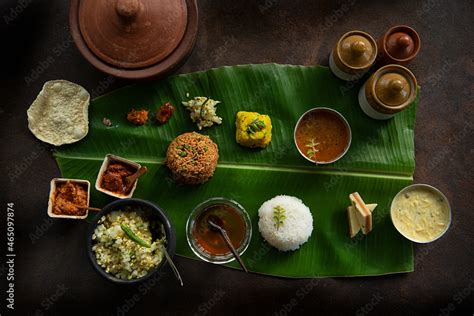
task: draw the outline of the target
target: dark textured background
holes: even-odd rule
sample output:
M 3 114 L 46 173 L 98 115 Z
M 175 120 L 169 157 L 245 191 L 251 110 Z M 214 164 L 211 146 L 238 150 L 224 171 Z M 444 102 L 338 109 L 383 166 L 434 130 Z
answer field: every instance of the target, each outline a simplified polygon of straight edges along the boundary
M 235 1 L 229 0 L 199 1 L 199 34 L 196 47 L 190 58 L 179 71 L 183 73 L 224 65 L 273 62 L 309 65 L 319 64 L 327 65 L 328 54 L 340 34 L 353 29 L 363 29 L 377 38 L 393 24 L 409 24 L 421 33 L 422 47 L 419 57 L 410 66 L 423 89 L 416 127 L 416 165 L 415 181 L 434 185 L 443 191 L 451 202 L 453 210 L 452 227 L 444 238 L 432 244 L 415 246 L 415 273 L 368 278 L 334 278 L 307 280 L 291 280 L 244 273 L 178 257 L 176 261 L 183 275 L 186 287 L 180 288 L 169 270 L 152 289 L 116 286 L 107 282 L 94 272 L 87 258 L 84 237 L 87 226 L 85 222 L 48 220 L 46 210 L 50 179 L 60 174 L 48 148 L 34 138 L 27 128 L 26 111 L 46 80 L 67 79 L 81 84 L 95 96 L 127 84 L 98 72 L 84 60 L 71 41 L 68 31 L 68 1 L 2 0 L 0 6 L 1 53 L 2 59 L 0 92 L 2 203 L 15 202 L 16 256 L 16 310 L 19 315 L 34 314 L 114 314 L 132 305 L 130 314 L 244 314 L 253 313 L 286 315 L 290 311 L 295 314 L 304 313 L 375 315 L 382 314 L 451 314 L 463 311 L 467 316 L 474 313 L 473 228 L 473 161 L 474 75 L 472 26 L 474 19 L 474 2 L 470 0 L 397 1 L 389 6 L 383 1 L 283 1 L 275 0 Z M 0 264 L 2 281 L 1 309 L 5 308 L 4 291 L 5 267 L 3 254 Z M 31 236 L 36 233 L 39 238 L 32 241 Z M 2 232 L 6 222 L 2 217 Z

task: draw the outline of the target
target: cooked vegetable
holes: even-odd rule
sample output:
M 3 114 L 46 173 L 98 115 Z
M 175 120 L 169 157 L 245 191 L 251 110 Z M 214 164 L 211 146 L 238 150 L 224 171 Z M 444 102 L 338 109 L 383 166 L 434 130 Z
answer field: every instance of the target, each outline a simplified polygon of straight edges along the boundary
M 125 233 L 126 233 L 129 238 L 140 245 L 144 247 L 149 248 L 151 247 L 148 243 L 144 241 L 133 232 L 127 225 L 123 224 L 120 225 L 120 226 Z
M 209 127 L 213 125 L 222 123 L 222 118 L 216 115 L 216 105 L 220 103 L 220 102 L 207 97 L 196 97 L 190 100 L 182 102 L 186 109 L 190 111 L 190 116 L 193 122 L 196 123 L 200 131 L 205 127 Z
M 122 210 L 113 211 L 101 217 L 99 220 L 92 236 L 92 250 L 95 256 L 97 263 L 108 273 L 118 278 L 127 280 L 140 278 L 146 275 L 162 261 L 164 255 L 162 245 L 166 243 L 166 234 L 164 233 L 162 224 L 151 220 L 149 211 L 138 207 L 127 206 Z M 158 239 L 153 239 L 151 230 L 155 231 L 160 238 Z

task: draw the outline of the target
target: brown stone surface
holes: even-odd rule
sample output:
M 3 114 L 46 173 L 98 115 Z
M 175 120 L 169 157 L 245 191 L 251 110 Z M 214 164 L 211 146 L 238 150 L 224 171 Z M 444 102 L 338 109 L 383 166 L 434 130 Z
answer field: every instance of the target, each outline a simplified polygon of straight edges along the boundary
M 46 215 L 50 179 L 60 173 L 47 147 L 34 138 L 27 129 L 26 110 L 46 80 L 68 79 L 84 86 L 95 96 L 127 84 L 98 72 L 77 51 L 68 33 L 68 7 L 66 1 L 24 1 L 4 0 L 0 5 L 0 20 L 2 67 L 0 71 L 1 171 L 1 195 L 4 211 L 7 200 L 15 203 L 16 261 L 16 310 L 20 316 L 35 313 L 65 315 L 67 311 L 85 314 L 116 314 L 132 305 L 130 314 L 244 314 L 253 313 L 280 315 L 307 313 L 372 315 L 389 314 L 448 314 L 448 309 L 470 315 L 474 312 L 473 225 L 474 220 L 473 197 L 474 75 L 472 29 L 474 18 L 474 2 L 466 0 L 397 1 L 387 5 L 385 1 L 354 1 L 199 0 L 200 26 L 197 44 L 189 60 L 178 72 L 184 73 L 224 65 L 273 62 L 309 65 L 318 64 L 327 65 L 329 52 L 340 35 L 349 30 L 361 29 L 378 38 L 392 25 L 407 24 L 419 31 L 422 43 L 420 55 L 409 65 L 423 88 L 416 126 L 416 182 L 429 183 L 441 189 L 450 200 L 453 208 L 453 224 L 447 235 L 434 244 L 415 246 L 415 273 L 368 278 L 334 278 L 307 280 L 291 280 L 244 273 L 178 257 L 176 261 L 186 285 L 181 289 L 170 271 L 153 288 L 119 287 L 100 278 L 93 270 L 87 258 L 84 238 L 88 223 L 72 221 L 50 221 Z M 2 291 L 1 310 L 5 310 L 5 258 L 0 263 Z M 2 233 L 7 228 L 2 219 Z

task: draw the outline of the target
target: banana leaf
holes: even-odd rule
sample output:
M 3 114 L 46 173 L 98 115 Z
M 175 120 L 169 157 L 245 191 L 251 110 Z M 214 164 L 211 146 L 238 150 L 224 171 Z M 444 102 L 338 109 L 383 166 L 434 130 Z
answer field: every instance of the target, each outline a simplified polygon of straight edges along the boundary
M 252 272 L 283 277 L 309 277 L 377 275 L 413 271 L 413 257 L 412 244 L 397 233 L 391 222 L 389 209 L 392 198 L 402 188 L 412 182 L 414 169 L 414 124 L 418 99 L 406 110 L 387 121 L 375 121 L 364 115 L 358 104 L 357 94 L 362 82 L 348 83 L 338 80 L 327 68 L 319 66 L 309 67 L 271 64 L 224 67 L 195 73 L 174 76 L 158 82 L 129 86 L 97 98 L 90 103 L 90 131 L 86 138 L 75 144 L 60 147 L 53 153 L 64 177 L 86 179 L 94 183 L 105 154 L 111 153 L 136 161 L 148 167 L 149 172 L 140 178 L 134 197 L 152 200 L 166 211 L 175 227 L 177 234 L 177 254 L 196 259 L 186 242 L 185 225 L 189 214 L 196 205 L 211 197 L 222 196 L 238 201 L 246 208 L 252 220 L 253 232 L 251 243 L 243 258 Z M 220 158 L 215 174 L 211 180 L 199 186 L 185 186 L 175 183 L 164 163 L 167 146 L 179 134 L 197 129 L 181 102 L 195 96 L 207 96 L 220 101 L 217 112 L 223 119 L 222 125 L 204 129 L 201 133 L 209 135 L 219 146 Z M 350 151 L 338 163 L 314 166 L 299 155 L 293 141 L 293 129 L 300 115 L 312 107 L 330 107 L 343 114 L 351 126 L 353 137 Z M 298 196 L 312 210 L 314 229 L 309 241 L 293 252 L 279 252 L 264 241 L 258 231 L 258 208 L 265 201 L 279 194 Z M 272 116 L 273 138 L 270 146 L 262 150 L 240 147 L 235 140 L 235 117 L 238 110 L 255 111 Z M 357 190 L 367 203 L 379 203 L 373 214 L 374 230 L 367 236 L 349 237 L 346 207 L 351 204 L 347 195 Z M 125 118 L 131 107 L 155 110 L 165 102 L 171 102 L 177 109 L 170 120 L 162 126 L 150 122 L 143 126 L 132 126 Z M 92 189 L 91 204 L 100 207 L 111 201 L 110 197 Z M 102 122 L 104 116 L 112 121 L 113 127 L 106 127 Z M 227 266 L 238 267 L 234 261 Z

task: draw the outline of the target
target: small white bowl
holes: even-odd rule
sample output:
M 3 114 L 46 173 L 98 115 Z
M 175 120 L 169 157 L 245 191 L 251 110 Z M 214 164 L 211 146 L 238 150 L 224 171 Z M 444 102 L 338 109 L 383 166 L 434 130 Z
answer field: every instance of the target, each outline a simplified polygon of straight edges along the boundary
M 117 156 L 111 154 L 107 154 L 102 164 L 97 177 L 95 185 L 96 190 L 111 196 L 121 199 L 128 198 L 132 197 L 137 185 L 139 179 L 136 180 L 132 187 L 130 191 L 127 195 L 119 194 L 105 189 L 100 186 L 101 180 L 110 162 L 115 161 L 119 162 L 132 167 L 137 170 L 141 168 L 141 165 L 133 161 Z
M 57 184 L 65 183 L 65 182 L 69 181 L 81 184 L 86 185 L 87 189 L 87 202 L 86 206 L 89 206 L 90 196 L 90 182 L 86 180 L 78 179 L 55 178 L 53 178 L 50 183 L 50 191 L 48 204 L 48 208 L 47 212 L 49 217 L 55 218 L 78 219 L 83 219 L 87 218 L 89 209 L 86 209 L 86 214 L 82 216 L 66 215 L 62 215 L 54 214 L 52 210 L 54 202 L 54 195 L 56 190 Z

